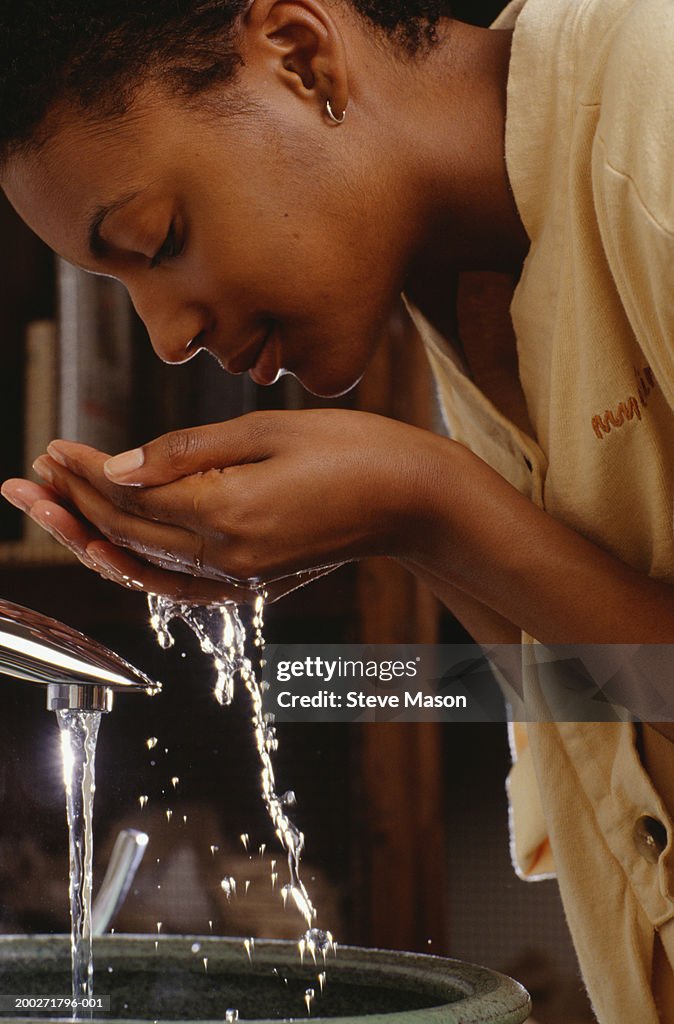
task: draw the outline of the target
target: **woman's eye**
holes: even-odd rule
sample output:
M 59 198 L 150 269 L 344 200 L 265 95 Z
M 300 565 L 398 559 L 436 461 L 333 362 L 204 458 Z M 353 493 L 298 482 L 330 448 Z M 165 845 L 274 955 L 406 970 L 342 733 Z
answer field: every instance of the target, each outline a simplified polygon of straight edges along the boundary
M 167 235 L 161 247 L 153 257 L 150 262 L 150 267 L 155 268 L 161 264 L 164 260 L 180 255 L 180 246 L 177 240 L 175 226 L 172 222 Z

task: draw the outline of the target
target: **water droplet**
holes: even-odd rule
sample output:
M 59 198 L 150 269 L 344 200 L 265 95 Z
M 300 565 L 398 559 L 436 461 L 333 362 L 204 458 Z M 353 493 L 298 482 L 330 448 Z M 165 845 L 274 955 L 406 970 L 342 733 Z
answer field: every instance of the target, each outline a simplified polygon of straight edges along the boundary
M 240 835 L 240 840 L 243 846 L 246 851 L 248 850 L 249 841 L 249 837 L 248 833 L 244 833 Z
M 174 789 L 178 787 L 179 781 L 180 781 L 178 776 L 175 776 L 171 778 L 171 782 Z
M 107 972 L 111 974 L 112 974 L 114 970 L 112 966 L 109 965 L 107 968 Z
M 141 809 L 144 809 L 147 804 L 149 799 L 149 795 L 140 795 L 138 799 L 139 803 Z
M 160 933 L 161 931 L 162 926 L 162 922 L 158 921 L 156 924 L 157 932 Z
M 197 942 L 194 942 L 191 947 L 191 951 L 193 954 L 197 954 L 200 952 L 201 948 L 201 943 Z
M 203 963 L 204 969 L 206 972 L 208 968 L 208 957 L 204 957 L 203 959 Z
M 307 1010 L 307 1014 L 311 1014 L 311 1004 L 314 998 L 315 994 L 315 990 L 311 988 L 308 988 L 305 993 L 305 1003 Z
M 263 856 L 266 849 L 266 845 L 267 844 L 263 843 L 259 845 L 259 851 L 258 851 L 260 856 Z
M 249 959 L 252 963 L 252 955 L 254 948 L 254 937 L 244 939 L 243 945 Z
M 225 1013 L 225 1020 L 226 1024 L 236 1024 L 239 1019 L 239 1013 L 238 1009 L 234 1009 L 228 1008 Z
M 306 944 L 306 948 L 313 951 L 314 961 L 316 951 L 321 953 L 325 962 L 326 956 L 328 952 L 335 952 L 336 948 L 336 944 L 330 931 L 324 931 L 315 927 L 309 929 L 302 938 Z
M 148 750 L 151 750 L 157 745 L 158 741 L 157 737 L 151 737 L 146 740 L 146 746 Z
M 326 972 L 322 972 L 318 974 L 317 978 L 319 985 L 321 993 L 322 993 L 326 982 Z
M 211 845 L 210 848 L 211 855 L 214 856 L 217 851 L 219 851 L 219 846 L 217 845 Z
M 245 888 L 244 895 L 247 895 L 251 882 L 250 880 L 245 880 Z
M 166 814 L 167 822 L 170 822 L 173 812 L 171 809 L 166 809 Z
M 290 790 L 282 795 L 280 799 L 282 804 L 287 807 L 292 807 L 296 805 L 296 795 L 294 791 Z
M 236 895 L 236 880 L 231 876 L 225 876 L 221 881 L 220 885 L 228 900 L 230 900 L 233 895 Z

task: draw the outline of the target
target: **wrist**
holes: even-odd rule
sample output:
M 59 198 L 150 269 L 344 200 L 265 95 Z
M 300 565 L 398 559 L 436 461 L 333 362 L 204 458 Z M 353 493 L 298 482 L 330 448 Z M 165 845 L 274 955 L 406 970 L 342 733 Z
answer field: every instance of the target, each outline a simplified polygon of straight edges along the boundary
M 387 553 L 402 562 L 412 563 L 430 571 L 436 568 L 440 559 L 444 562 L 454 545 L 456 507 L 458 506 L 456 477 L 469 471 L 463 456 L 472 454 L 455 442 L 426 431 L 419 431 L 423 438 L 422 444 L 417 437 L 410 459 L 396 466 L 399 492 L 394 512 L 391 548 Z
M 509 561 L 503 549 L 502 515 L 512 500 L 523 500 L 508 483 L 465 446 L 451 439 L 429 434 L 429 442 L 420 454 L 415 471 L 413 521 L 396 553 L 396 557 L 438 577 L 450 584 L 473 593 L 485 575 L 490 578 L 497 560 Z M 482 594 L 474 593 L 476 597 L 482 600 Z

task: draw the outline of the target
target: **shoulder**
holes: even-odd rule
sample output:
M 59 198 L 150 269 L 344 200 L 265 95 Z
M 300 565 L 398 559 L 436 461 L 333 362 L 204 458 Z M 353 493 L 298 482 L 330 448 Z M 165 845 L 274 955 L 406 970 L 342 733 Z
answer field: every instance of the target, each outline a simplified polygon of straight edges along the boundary
M 610 192 L 631 193 L 631 199 L 653 222 L 653 227 L 667 234 L 674 234 L 674 2 L 670 0 L 635 0 L 626 7 L 625 13 L 610 39 L 601 81 L 600 113 L 597 125 L 593 171 L 603 179 Z

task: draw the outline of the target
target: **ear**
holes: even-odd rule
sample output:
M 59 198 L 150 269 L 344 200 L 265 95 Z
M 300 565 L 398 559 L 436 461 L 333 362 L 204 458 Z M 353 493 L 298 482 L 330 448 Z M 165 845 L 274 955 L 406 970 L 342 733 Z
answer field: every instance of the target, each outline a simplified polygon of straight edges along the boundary
M 349 94 L 344 41 L 337 25 L 321 0 L 254 0 L 246 15 L 244 23 L 244 60 L 246 64 L 262 61 L 265 71 L 274 74 L 281 83 L 303 101 L 314 104 L 323 116 L 326 110 L 326 101 L 330 102 L 332 110 L 340 114 L 346 110 Z

